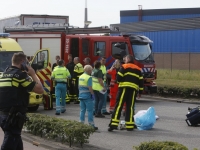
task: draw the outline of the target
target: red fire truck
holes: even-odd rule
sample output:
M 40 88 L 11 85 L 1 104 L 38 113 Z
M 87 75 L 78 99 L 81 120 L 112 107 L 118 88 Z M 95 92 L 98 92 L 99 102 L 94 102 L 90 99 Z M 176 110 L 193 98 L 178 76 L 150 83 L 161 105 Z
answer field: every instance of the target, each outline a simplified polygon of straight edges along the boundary
M 154 81 L 156 79 L 156 75 L 155 62 L 153 57 L 152 48 L 152 41 L 148 38 L 144 36 L 139 35 L 127 34 L 115 36 L 98 35 L 104 33 L 117 33 L 116 31 L 112 31 L 107 27 L 79 28 L 75 28 L 67 26 L 56 25 L 50 26 L 31 26 L 9 27 L 5 27 L 4 30 L 5 33 L 10 33 L 10 37 L 15 39 L 20 45 L 25 53 L 30 49 L 33 53 L 33 48 L 37 46 L 37 49 L 44 49 L 37 52 L 32 62 L 33 65 L 37 66 L 38 71 L 38 75 L 42 82 L 47 93 L 51 94 L 51 81 L 50 77 L 52 60 L 55 56 L 60 54 L 62 59 L 64 59 L 66 63 L 69 53 L 74 57 L 79 57 L 82 64 L 85 57 L 90 57 L 93 65 L 94 61 L 99 59 L 103 56 L 107 57 L 106 61 L 106 65 L 107 69 L 111 67 L 113 63 L 116 58 L 122 59 L 124 55 L 128 54 L 132 54 L 135 58 L 134 63 L 142 69 L 142 73 L 144 77 L 144 93 L 153 93 L 157 91 L 157 87 Z M 46 57 L 45 58 L 48 63 L 47 67 L 40 67 L 39 61 L 41 53 L 45 53 Z M 50 57 L 49 53 L 53 53 L 54 55 Z

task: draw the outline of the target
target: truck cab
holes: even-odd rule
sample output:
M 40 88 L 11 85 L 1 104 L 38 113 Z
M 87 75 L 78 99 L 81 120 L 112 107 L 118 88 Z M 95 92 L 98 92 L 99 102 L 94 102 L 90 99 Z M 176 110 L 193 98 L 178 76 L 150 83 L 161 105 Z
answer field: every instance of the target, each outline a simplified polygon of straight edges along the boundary
M 66 41 L 65 45 L 66 49 L 61 53 L 65 61 L 67 61 L 68 55 L 68 54 L 72 54 L 73 57 L 79 57 L 81 61 L 82 64 L 84 64 L 83 60 L 87 57 L 91 58 L 92 62 L 91 63 L 92 65 L 95 60 L 100 60 L 101 57 L 104 56 L 106 57 L 106 68 L 109 69 L 112 65 L 114 63 L 115 59 L 119 59 L 123 62 L 123 57 L 129 54 L 133 55 L 134 57 L 134 63 L 141 68 L 142 73 L 144 78 L 144 92 L 145 94 L 154 93 L 157 91 L 157 87 L 154 81 L 156 79 L 156 75 L 155 62 L 153 56 L 152 49 L 152 45 L 150 45 L 154 42 L 152 41 L 148 38 L 144 36 L 136 35 L 109 36 L 89 35 L 66 35 L 65 40 L 66 38 Z
M 11 66 L 11 61 L 13 54 L 19 52 L 23 52 L 22 48 L 20 46 L 14 39 L 10 38 L 8 33 L 0 33 L 0 74 L 2 74 L 7 67 Z M 39 104 L 43 103 L 43 97 L 42 95 L 31 92 L 30 93 L 29 104 L 28 109 L 32 111 L 36 111 L 38 109 L 39 105 Z

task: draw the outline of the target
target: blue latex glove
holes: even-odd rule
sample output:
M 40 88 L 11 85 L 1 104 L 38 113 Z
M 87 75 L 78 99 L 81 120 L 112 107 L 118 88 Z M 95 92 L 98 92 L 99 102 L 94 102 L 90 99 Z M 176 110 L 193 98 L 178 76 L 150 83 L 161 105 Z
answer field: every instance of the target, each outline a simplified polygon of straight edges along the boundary
M 91 97 L 94 102 L 95 98 L 94 94 L 91 95 L 91 96 Z

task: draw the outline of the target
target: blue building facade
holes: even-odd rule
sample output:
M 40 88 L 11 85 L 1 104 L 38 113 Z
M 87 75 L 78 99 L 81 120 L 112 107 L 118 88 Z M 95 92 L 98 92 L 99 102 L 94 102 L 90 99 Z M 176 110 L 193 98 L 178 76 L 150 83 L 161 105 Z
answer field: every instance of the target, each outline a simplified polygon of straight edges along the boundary
M 200 54 L 200 8 L 179 8 L 175 9 L 163 9 L 141 10 L 136 10 L 120 11 L 120 24 L 116 24 L 113 26 L 118 26 L 120 31 L 124 31 L 130 33 L 144 35 L 150 38 L 153 42 L 152 46 L 153 48 L 153 52 L 155 55 L 155 59 L 160 69 L 161 68 L 167 68 L 171 67 L 177 69 L 188 69 L 186 68 L 195 69 L 200 69 L 200 66 L 197 65 L 200 64 L 200 58 L 199 60 Z M 171 63 L 169 66 L 169 62 Z
M 166 29 L 154 31 L 132 32 L 132 33 L 144 35 L 148 37 L 153 41 L 154 41 L 153 48 L 154 46 L 154 53 L 170 53 L 168 52 L 177 53 L 189 53 L 187 52 L 196 53 L 200 53 L 200 43 L 198 39 L 200 39 L 200 28 L 193 27 L 195 28 L 193 29 L 175 29 L 177 30 Z M 159 21 L 163 20 L 167 21 L 185 18 L 195 18 L 200 17 L 200 8 L 181 8 L 179 9 L 164 9 L 142 10 L 136 10 L 120 11 L 120 23 L 122 24 L 127 23 L 131 23 L 134 27 L 134 23 L 143 22 L 144 24 L 147 22 Z M 139 21 L 139 11 L 142 11 L 140 16 L 142 21 Z M 148 26 L 147 29 L 148 31 Z

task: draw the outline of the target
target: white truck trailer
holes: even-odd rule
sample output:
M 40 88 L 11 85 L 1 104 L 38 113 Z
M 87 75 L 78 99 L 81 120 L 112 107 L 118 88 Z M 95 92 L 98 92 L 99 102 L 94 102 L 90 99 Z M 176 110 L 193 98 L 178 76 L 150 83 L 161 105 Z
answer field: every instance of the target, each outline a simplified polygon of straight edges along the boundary
M 42 33 L 36 34 L 38 33 L 32 34 L 24 34 L 19 32 L 14 34 L 11 33 L 10 37 L 15 39 L 20 45 L 27 56 L 33 56 L 37 49 L 38 50 L 43 48 L 47 48 L 50 50 L 51 54 L 50 59 L 52 64 L 55 60 L 55 56 L 58 55 L 62 55 L 60 54 L 61 48 L 61 34 L 52 33 L 48 34 L 40 34 Z M 21 14 L 21 15 L 13 17 L 6 18 L 4 19 L 0 19 L 0 33 L 2 33 L 4 28 L 4 27 L 23 26 L 49 26 L 53 26 L 59 24 L 65 25 L 69 25 L 69 16 L 48 15 L 43 15 L 25 14 Z
M 63 24 L 68 24 L 69 22 L 69 16 L 65 16 L 51 15 L 43 15 L 27 14 L 21 14 L 21 15 L 5 18 L 0 19 L 0 33 L 4 32 L 3 31 L 3 29 L 6 25 L 7 27 L 10 26 L 27 25 L 45 24 L 58 24 L 56 23 Z

